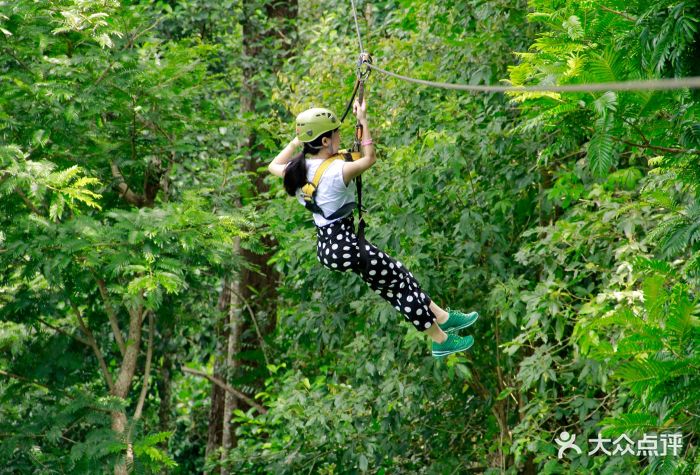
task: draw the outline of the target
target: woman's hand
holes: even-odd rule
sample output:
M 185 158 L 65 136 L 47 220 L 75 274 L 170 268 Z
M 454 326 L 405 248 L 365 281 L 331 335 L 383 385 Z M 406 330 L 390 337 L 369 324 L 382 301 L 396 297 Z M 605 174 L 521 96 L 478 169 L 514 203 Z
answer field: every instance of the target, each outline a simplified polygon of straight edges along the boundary
M 355 100 L 353 106 L 353 111 L 358 121 L 363 122 L 367 122 L 366 109 L 366 103 L 364 97 L 361 105 L 357 97 Z
M 268 169 L 272 174 L 280 177 L 284 177 L 286 165 L 292 160 L 294 151 L 302 143 L 296 135 L 285 147 L 273 160 L 269 165 Z

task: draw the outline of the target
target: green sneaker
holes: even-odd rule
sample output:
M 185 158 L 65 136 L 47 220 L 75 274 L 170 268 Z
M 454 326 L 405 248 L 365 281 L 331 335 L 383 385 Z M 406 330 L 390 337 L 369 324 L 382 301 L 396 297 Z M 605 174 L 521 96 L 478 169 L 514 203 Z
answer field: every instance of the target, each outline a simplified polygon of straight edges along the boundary
M 479 316 L 477 312 L 470 312 L 468 315 L 455 310 L 451 310 L 447 308 L 449 316 L 447 322 L 440 324 L 438 324 L 443 331 L 449 333 L 465 328 L 473 324 L 477 320 Z
M 463 337 L 453 334 L 448 334 L 446 339 L 443 343 L 432 342 L 432 355 L 437 358 L 468 349 L 474 344 L 474 338 L 470 335 Z

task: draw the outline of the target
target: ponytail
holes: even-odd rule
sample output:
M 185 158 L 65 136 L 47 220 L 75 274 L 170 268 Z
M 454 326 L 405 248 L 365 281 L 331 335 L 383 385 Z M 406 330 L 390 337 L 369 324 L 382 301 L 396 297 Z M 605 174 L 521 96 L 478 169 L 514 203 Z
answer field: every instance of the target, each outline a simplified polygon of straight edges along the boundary
M 308 152 L 307 148 L 308 144 L 304 142 L 304 150 L 295 156 L 288 164 L 285 169 L 285 172 L 283 180 L 285 189 L 290 196 L 294 196 L 296 194 L 296 190 L 302 186 L 307 182 L 307 168 L 305 160 L 305 156 Z
M 317 153 L 322 148 L 322 138 L 326 137 L 330 138 L 335 131 L 331 130 L 322 134 L 312 141 L 303 143 L 303 151 L 293 157 L 286 167 L 283 181 L 286 192 L 291 196 L 295 196 L 298 189 L 308 182 L 307 173 L 307 168 L 305 158 L 307 154 Z

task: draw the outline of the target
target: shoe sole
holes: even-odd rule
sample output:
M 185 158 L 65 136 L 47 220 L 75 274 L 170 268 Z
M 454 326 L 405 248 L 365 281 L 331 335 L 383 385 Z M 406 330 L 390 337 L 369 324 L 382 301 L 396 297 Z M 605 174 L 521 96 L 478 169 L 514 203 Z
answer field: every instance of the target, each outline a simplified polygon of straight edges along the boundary
M 463 351 L 470 349 L 473 345 L 474 343 L 474 342 L 473 338 L 470 345 L 466 347 L 453 350 L 445 351 L 439 351 L 437 352 L 433 351 L 432 355 L 436 357 L 440 357 L 444 356 L 458 352 Z
M 444 332 L 449 333 L 457 331 L 461 329 L 466 328 L 472 325 L 478 320 L 479 316 L 477 312 L 476 317 L 473 321 L 470 322 L 461 326 L 451 328 L 447 330 L 443 330 Z

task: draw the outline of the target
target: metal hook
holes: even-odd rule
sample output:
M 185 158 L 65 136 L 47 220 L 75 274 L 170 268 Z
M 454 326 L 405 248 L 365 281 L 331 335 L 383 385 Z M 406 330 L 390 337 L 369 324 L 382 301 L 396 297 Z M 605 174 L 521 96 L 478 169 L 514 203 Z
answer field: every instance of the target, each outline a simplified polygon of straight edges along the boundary
M 369 53 L 363 52 L 359 56 L 356 68 L 356 73 L 358 78 L 362 80 L 366 80 L 371 72 L 371 68 L 367 65 L 372 64 L 372 59 Z

